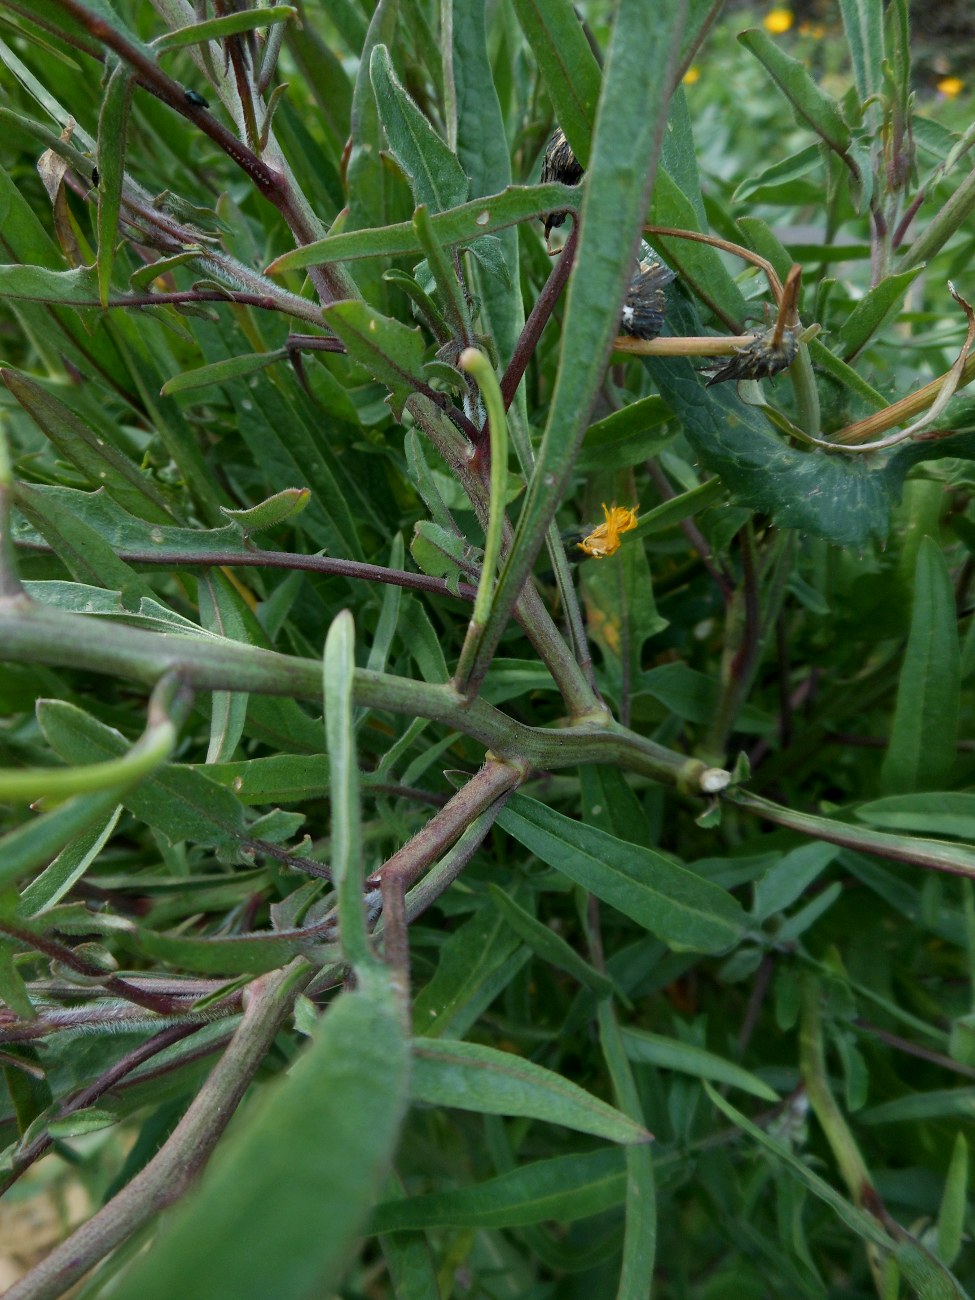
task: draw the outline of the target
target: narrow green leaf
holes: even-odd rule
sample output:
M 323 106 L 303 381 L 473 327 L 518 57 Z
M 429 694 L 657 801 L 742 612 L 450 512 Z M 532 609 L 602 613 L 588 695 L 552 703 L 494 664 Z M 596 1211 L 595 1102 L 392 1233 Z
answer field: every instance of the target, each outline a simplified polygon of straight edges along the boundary
M 790 906 L 822 873 L 837 855 L 838 849 L 834 846 L 824 843 L 813 842 L 799 847 L 786 854 L 762 876 L 755 886 L 753 915 L 759 924 Z
M 94 487 L 101 488 L 130 513 L 156 523 L 172 523 L 172 515 L 154 482 L 124 455 L 108 442 L 97 428 L 93 428 L 40 382 L 15 370 L 4 368 L 0 370 L 0 379 L 49 440 L 59 455 L 65 457 L 80 470 Z
M 881 774 L 883 787 L 891 794 L 946 787 L 955 764 L 959 714 L 960 656 L 953 585 L 942 551 L 934 540 L 925 536 L 919 548 L 916 562 L 911 627 L 900 677 L 891 736 Z
M 371 1228 L 377 1232 L 413 1230 L 444 1226 L 492 1228 L 518 1227 L 549 1221 L 565 1223 L 604 1212 L 623 1202 L 625 1195 L 624 1153 L 614 1146 L 530 1163 L 483 1182 L 442 1192 L 383 1202 L 376 1211 Z
M 523 795 L 514 795 L 497 822 L 540 859 L 613 906 L 678 950 L 721 952 L 735 945 L 744 931 L 744 914 L 737 900 L 715 884 L 645 848 L 615 838 L 596 828 L 585 826 Z
M 846 161 L 851 140 L 850 132 L 832 98 L 820 89 L 812 79 L 804 64 L 785 53 L 779 44 L 764 30 L 757 28 L 741 32 L 737 39 L 760 61 L 775 83 L 793 106 L 799 119 L 804 122 Z
M 103 307 L 109 303 L 124 174 L 127 123 L 133 87 L 131 70 L 118 63 L 109 77 L 99 117 L 97 154 L 99 174 L 97 227 L 98 231 L 97 271 L 100 301 Z
M 475 1111 L 544 1120 L 622 1144 L 648 1142 L 651 1136 L 644 1127 L 563 1077 L 521 1057 L 481 1045 L 456 1040 L 419 1038 L 414 1039 L 414 1063 L 411 1090 L 414 1101 Z
M 413 1016 L 415 1027 L 427 1037 L 460 1036 L 467 1031 L 531 955 L 496 909 L 484 907 L 451 934 L 442 946 L 436 973 L 414 1000 Z
M 627 1057 L 632 1061 L 651 1064 L 663 1069 L 675 1070 L 702 1080 L 706 1079 L 736 1087 L 766 1101 L 775 1102 L 779 1100 L 778 1095 L 757 1076 L 730 1061 L 696 1045 L 637 1029 L 623 1028 L 622 1041 Z
M 975 1087 L 966 1087 L 938 1090 L 913 1092 L 901 1097 L 861 1110 L 856 1117 L 860 1122 L 870 1125 L 901 1123 L 917 1124 L 929 1120 L 948 1120 L 952 1119 L 971 1120 L 975 1115 Z
M 304 956 L 319 966 L 331 957 L 337 960 L 339 955 L 337 947 L 324 945 L 321 934 L 309 934 L 296 930 L 195 938 L 160 933 L 135 927 L 123 940 L 136 955 L 173 967 L 202 975 L 229 977 L 244 975 L 252 976 L 280 968 L 296 957 Z
M 153 43 L 156 52 L 161 53 L 208 41 L 223 41 L 226 37 L 268 27 L 278 23 L 289 22 L 297 16 L 298 10 L 290 5 L 282 4 L 238 13 L 229 13 L 222 16 L 177 28 L 156 39 Z
M 883 89 L 883 68 L 885 57 L 883 0 L 840 0 L 840 9 L 852 59 L 854 74 L 858 95 L 862 103 Z
M 578 188 L 555 183 L 534 186 L 510 186 L 499 194 L 477 199 L 431 217 L 432 231 L 443 246 L 467 245 L 486 233 L 493 233 L 553 210 L 575 211 L 581 202 Z M 336 234 L 281 255 L 268 266 L 266 274 L 275 274 L 321 264 L 371 257 L 418 254 L 422 251 L 411 221 L 378 228 Z M 46 280 L 38 281 L 16 275 L 25 268 L 0 266 L 0 293 L 5 293 L 9 282 L 22 292 L 19 296 L 33 296 L 23 291 L 43 289 L 56 302 L 56 288 Z
M 68 893 L 96 859 L 114 831 L 122 810 L 120 804 L 65 845 L 45 870 L 22 890 L 18 912 L 26 917 L 36 916 L 53 906 Z
M 426 205 L 434 212 L 443 212 L 464 202 L 469 194 L 469 182 L 454 154 L 437 134 L 396 77 L 387 48 L 378 44 L 371 53 L 369 67 L 378 110 L 392 152 L 409 179 L 417 205 Z
M 288 1075 L 269 1089 L 245 1124 L 234 1130 L 205 1173 L 199 1187 L 184 1200 L 146 1255 L 140 1256 L 113 1289 L 119 1300 L 162 1300 L 199 1293 L 202 1278 L 219 1278 L 221 1291 L 240 1300 L 334 1294 L 366 1218 L 384 1184 L 396 1143 L 408 1091 L 409 1058 L 396 999 L 389 985 L 371 981 L 370 987 L 341 995 Z
M 939 836 L 953 835 L 975 843 L 975 794 L 962 792 L 926 792 L 892 796 L 872 801 L 857 807 L 854 812 L 857 819 L 885 829 L 924 833 Z
M 614 989 L 613 982 L 597 971 L 574 950 L 572 946 L 524 909 L 497 886 L 491 884 L 489 888 L 494 905 L 500 910 L 516 934 L 544 961 L 568 973 L 600 997 L 612 996 Z
M 949 1267 L 954 1263 L 960 1252 L 964 1237 L 964 1227 L 968 1212 L 967 1198 L 969 1153 L 967 1140 L 963 1132 L 957 1132 L 954 1144 L 937 1221 L 937 1255 Z
M 289 356 L 286 347 L 267 352 L 246 354 L 200 367 L 183 370 L 166 381 L 161 390 L 162 396 L 172 396 L 178 393 L 195 390 L 217 384 L 227 383 L 265 368 Z
M 50 1120 L 46 1126 L 48 1132 L 52 1138 L 60 1139 L 77 1137 L 109 1127 L 118 1122 L 118 1116 L 111 1111 L 92 1107 L 75 1111 L 63 1118 Z
M 837 349 L 846 361 L 850 361 L 874 335 L 880 331 L 896 312 L 908 289 L 924 267 L 916 266 L 909 270 L 888 276 L 865 294 L 842 324 L 836 334 Z
M 601 85 L 602 75 L 579 18 L 570 0 L 514 0 L 515 13 L 537 63 L 554 108 L 556 118 L 581 164 L 588 167 L 590 159 L 590 146 Z

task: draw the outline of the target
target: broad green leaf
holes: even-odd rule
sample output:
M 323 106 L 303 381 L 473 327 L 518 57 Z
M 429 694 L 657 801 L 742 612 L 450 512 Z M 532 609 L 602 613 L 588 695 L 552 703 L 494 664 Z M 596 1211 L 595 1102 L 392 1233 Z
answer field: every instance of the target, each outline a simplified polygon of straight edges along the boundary
M 498 823 L 541 860 L 561 872 L 665 941 L 673 949 L 718 952 L 727 950 L 739 940 L 744 930 L 744 914 L 737 900 L 716 885 L 647 848 L 621 841 L 595 828 L 589 827 L 524 796 L 514 795 L 498 818 Z
M 652 396 L 631 403 L 588 427 L 575 466 L 579 472 L 610 471 L 642 464 L 665 447 L 675 436 L 674 429 L 666 427 L 670 411 L 658 397 Z
M 599 97 L 602 77 L 599 66 L 586 38 L 579 17 L 569 0 L 514 0 L 515 13 L 538 66 L 555 111 L 555 115 L 580 163 L 585 167 L 590 162 L 590 145 Z
M 369 986 L 340 996 L 289 1073 L 272 1087 L 217 1154 L 199 1184 L 166 1223 L 159 1237 L 112 1288 L 120 1300 L 166 1300 L 199 1292 L 201 1278 L 220 1279 L 220 1289 L 237 1300 L 265 1300 L 269 1297 L 336 1293 L 364 1223 L 387 1178 L 408 1093 L 409 1055 L 395 995 L 388 984 L 372 981 Z
M 612 996 L 614 989 L 613 982 L 597 971 L 577 953 L 573 947 L 542 922 L 533 916 L 495 885 L 490 885 L 490 891 L 493 902 L 522 941 L 527 944 L 540 959 L 568 973 L 600 997 Z
M 242 804 L 278 804 L 320 798 L 328 791 L 328 768 L 325 756 L 280 753 L 241 761 L 196 765 L 193 769 L 231 789 Z
M 623 1202 L 626 1188 L 623 1153 L 616 1146 L 534 1162 L 478 1184 L 382 1203 L 376 1210 L 371 1227 L 376 1232 L 397 1231 L 445 1226 L 495 1228 L 516 1227 L 548 1221 L 564 1223 L 604 1212 Z
M 841 157 L 846 158 L 851 140 L 850 132 L 833 100 L 815 84 L 803 63 L 784 52 L 781 46 L 763 29 L 755 28 L 740 33 L 738 39 L 762 64 L 772 79 L 792 105 L 799 119 L 811 128 Z
M 567 1079 L 524 1058 L 483 1045 L 441 1038 L 434 1040 L 419 1037 L 414 1039 L 414 1059 L 411 1092 L 413 1100 L 483 1113 L 527 1117 L 557 1124 L 622 1144 L 647 1142 L 651 1137 L 645 1128 Z
M 701 1079 L 706 1079 L 736 1087 L 766 1101 L 773 1102 L 779 1100 L 776 1092 L 755 1075 L 732 1062 L 696 1045 L 638 1029 L 623 1027 L 622 1041 L 627 1057 L 634 1062 L 651 1064 L 663 1069 L 673 1070 Z
M 719 685 L 716 679 L 690 668 L 681 661 L 662 665 L 642 674 L 638 679 L 637 690 L 646 692 L 666 706 L 676 717 L 701 725 L 707 724 L 712 718 L 718 701 Z M 753 705 L 744 705 L 736 720 L 736 731 L 748 733 L 768 733 L 773 729 L 774 720 Z
M 438 135 L 399 81 L 393 69 L 388 49 L 380 44 L 372 50 L 369 66 L 378 111 L 392 152 L 409 179 L 417 205 L 426 205 L 432 212 L 442 212 L 465 202 L 469 194 L 469 182 L 455 155 Z
M 739 400 L 730 383 L 707 390 L 687 359 L 653 357 L 644 359 L 661 394 L 682 425 L 685 434 L 704 465 L 720 476 L 737 503 L 772 516 L 781 527 L 797 528 L 841 545 L 862 546 L 872 537 L 886 537 L 892 487 L 884 475 L 865 464 L 865 457 L 844 457 L 824 452 L 793 449 L 780 434 L 772 433 L 760 414 Z M 670 324 L 675 333 L 699 334 L 699 322 L 682 304 L 675 302 Z
M 918 550 L 910 631 L 900 677 L 891 736 L 881 774 L 883 787 L 891 794 L 945 787 L 955 764 L 959 713 L 960 657 L 953 586 L 942 551 L 934 540 L 925 536 Z
M 580 202 L 579 189 L 557 183 L 531 186 L 511 186 L 498 194 L 477 199 L 431 217 L 432 232 L 443 246 L 469 245 L 484 234 L 493 233 L 554 210 L 576 211 Z M 268 266 L 266 274 L 276 274 L 311 266 L 359 258 L 419 254 L 422 250 L 413 225 L 410 220 L 382 227 L 336 234 L 281 255 Z M 5 292 L 5 268 L 0 267 L 0 293 Z

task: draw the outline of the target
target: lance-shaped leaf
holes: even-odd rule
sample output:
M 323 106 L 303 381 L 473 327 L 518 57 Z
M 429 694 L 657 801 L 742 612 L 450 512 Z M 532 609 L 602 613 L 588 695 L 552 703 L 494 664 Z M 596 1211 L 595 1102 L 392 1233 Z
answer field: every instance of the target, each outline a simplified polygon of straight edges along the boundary
M 581 824 L 526 796 L 514 795 L 497 822 L 536 856 L 668 943 L 673 949 L 719 952 L 734 946 L 744 931 L 745 917 L 739 902 L 718 885 L 644 847 L 620 840 L 600 830 Z
M 422 372 L 425 344 L 420 330 L 409 327 L 394 319 L 381 315 L 362 302 L 349 300 L 334 303 L 322 312 L 328 325 L 343 342 L 349 355 L 362 364 L 378 380 L 386 384 L 391 389 L 391 401 L 395 413 L 399 415 L 406 400 L 424 380 Z
M 409 179 L 417 204 L 426 206 L 436 213 L 465 202 L 469 193 L 469 182 L 456 157 L 436 132 L 396 77 L 387 48 L 378 44 L 370 57 L 370 72 L 378 110 L 392 152 Z
M 484 1113 L 528 1117 L 558 1124 L 622 1144 L 650 1141 L 650 1134 L 641 1125 L 563 1077 L 519 1056 L 478 1044 L 454 1040 L 418 1038 L 414 1040 L 414 1063 L 411 1090 L 414 1100 Z

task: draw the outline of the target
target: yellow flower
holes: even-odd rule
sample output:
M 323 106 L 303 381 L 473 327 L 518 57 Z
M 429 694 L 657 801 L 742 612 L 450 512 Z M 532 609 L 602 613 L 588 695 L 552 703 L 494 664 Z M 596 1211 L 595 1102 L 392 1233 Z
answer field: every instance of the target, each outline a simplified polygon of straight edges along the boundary
M 943 95 L 948 98 L 954 98 L 958 96 L 964 88 L 964 82 L 958 77 L 951 76 L 943 79 L 937 83 L 937 90 Z
M 604 522 L 596 527 L 578 545 L 586 554 L 594 558 L 605 558 L 614 554 L 620 547 L 620 535 L 637 527 L 638 521 L 637 516 L 638 504 L 631 508 L 615 506 L 609 508 L 603 502 Z
M 696 65 L 691 65 L 687 70 L 682 79 L 684 84 L 689 85 L 693 85 L 699 80 L 701 75 L 700 68 Z
M 800 34 L 815 39 L 821 39 L 825 36 L 826 30 L 824 25 L 806 21 L 801 23 L 798 30 Z
M 777 7 L 770 10 L 763 20 L 763 25 L 772 35 L 780 35 L 791 29 L 794 20 L 792 11 L 786 8 Z

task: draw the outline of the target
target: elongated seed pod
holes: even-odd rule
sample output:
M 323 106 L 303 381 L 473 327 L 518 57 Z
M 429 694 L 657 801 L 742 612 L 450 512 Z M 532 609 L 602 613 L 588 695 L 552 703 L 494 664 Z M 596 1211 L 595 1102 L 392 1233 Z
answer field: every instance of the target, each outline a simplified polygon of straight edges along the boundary
M 540 177 L 541 183 L 558 182 L 571 186 L 578 185 L 584 174 L 584 168 L 580 165 L 569 144 L 561 127 L 557 127 L 547 146 Z M 552 229 L 563 224 L 566 216 L 565 210 L 547 214 L 544 221 L 546 239 Z
M 649 340 L 657 337 L 663 327 L 666 303 L 664 290 L 676 277 L 674 272 L 658 260 L 642 265 L 631 281 L 622 307 L 620 328 L 622 333 L 637 338 Z

